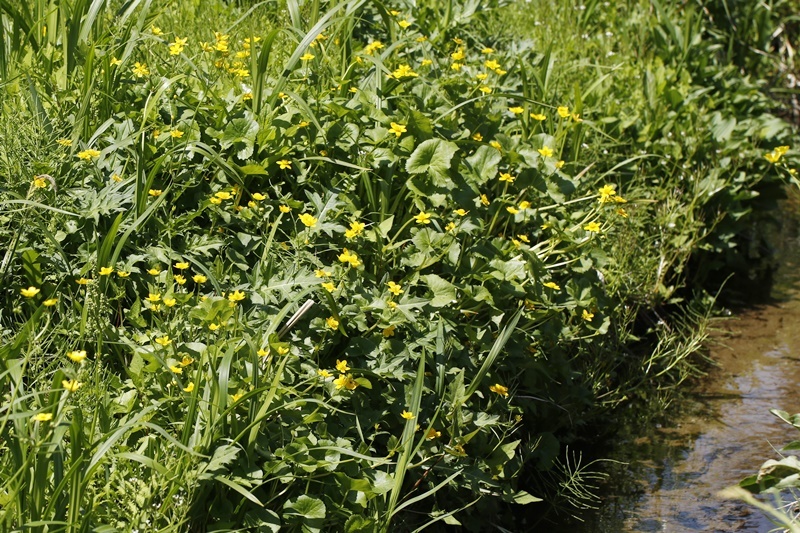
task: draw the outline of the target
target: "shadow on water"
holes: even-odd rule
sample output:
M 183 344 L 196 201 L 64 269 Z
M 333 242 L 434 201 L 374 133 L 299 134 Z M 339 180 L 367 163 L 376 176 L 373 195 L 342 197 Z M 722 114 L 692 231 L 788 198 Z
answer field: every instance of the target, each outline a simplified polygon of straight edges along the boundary
M 771 407 L 800 413 L 800 241 L 795 228 L 787 228 L 781 239 L 780 264 L 771 287 L 762 289 L 769 296 L 756 305 L 736 312 L 733 317 L 718 323 L 709 345 L 710 355 L 717 364 L 685 394 L 671 404 L 667 412 L 654 412 L 631 407 L 635 413 L 621 413 L 618 421 L 620 429 L 610 446 L 600 454 L 611 459 L 603 469 L 609 475 L 600 488 L 601 502 L 596 510 L 584 513 L 581 522 L 562 523 L 546 529 L 553 532 L 568 531 L 573 533 L 718 531 L 768 532 L 776 527 L 757 511 L 742 503 L 718 498 L 718 491 L 755 472 L 764 460 L 777 457 L 776 451 L 796 436 L 789 426 L 768 414 Z

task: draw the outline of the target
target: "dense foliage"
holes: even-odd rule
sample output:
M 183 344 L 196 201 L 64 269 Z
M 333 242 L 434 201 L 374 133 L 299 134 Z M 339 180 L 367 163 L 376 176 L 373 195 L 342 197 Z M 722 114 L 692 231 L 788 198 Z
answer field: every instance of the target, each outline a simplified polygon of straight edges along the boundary
M 775 104 L 723 54 L 704 10 L 687 5 L 680 11 L 642 2 L 588 6 L 495 5 L 490 2 L 305 2 L 232 4 L 41 0 L 17 7 L 0 2 L 3 24 L 0 70 L 2 77 L 0 240 L 5 250 L 0 267 L 0 385 L 0 529 L 57 531 L 200 530 L 389 531 L 460 524 L 473 531 L 500 524 L 497 505 L 540 505 L 535 477 L 559 463 L 563 446 L 592 416 L 629 398 L 643 385 L 671 387 L 691 375 L 698 337 L 678 289 L 736 260 L 742 233 L 791 176 L 788 125 L 770 113 Z M 581 30 L 581 35 L 552 34 L 554 22 Z M 683 309 L 670 317 L 657 314 L 668 303 Z M 694 256 L 703 267 L 690 275 L 685 269 Z M 650 350 L 631 350 L 646 340 Z

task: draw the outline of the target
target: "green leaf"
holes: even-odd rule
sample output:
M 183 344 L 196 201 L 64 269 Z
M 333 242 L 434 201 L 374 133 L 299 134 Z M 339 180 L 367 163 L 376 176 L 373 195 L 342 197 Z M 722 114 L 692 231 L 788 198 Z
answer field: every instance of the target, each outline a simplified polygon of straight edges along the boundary
M 542 499 L 533 496 L 529 493 L 523 490 L 518 491 L 513 493 L 507 493 L 503 495 L 502 499 L 507 502 L 525 505 L 530 503 L 534 503 L 542 501 Z
M 253 147 L 259 128 L 258 123 L 251 118 L 236 118 L 228 123 L 220 140 L 220 147 L 227 149 L 233 146 L 237 151 L 237 157 L 241 159 L 247 159 L 253 154 Z
M 324 519 L 326 515 L 326 507 L 322 500 L 305 495 L 301 495 L 294 501 L 287 501 L 284 507 L 283 517 L 292 523 L 301 523 L 302 531 L 315 533 L 321 531 Z
M 281 527 L 281 521 L 279 516 L 273 511 L 261 508 L 252 510 L 247 512 L 244 517 L 244 524 L 252 531 L 259 533 L 277 533 Z
M 483 184 L 497 175 L 500 162 L 502 158 L 500 152 L 492 146 L 484 145 L 477 149 L 474 154 L 465 159 L 475 179 L 473 181 L 478 184 Z
M 344 528 L 345 533 L 372 533 L 375 529 L 375 521 L 369 518 L 357 515 L 351 515 L 346 522 Z
M 421 276 L 421 278 L 428 286 L 433 293 L 433 299 L 429 302 L 432 307 L 443 307 L 455 301 L 457 297 L 455 286 L 435 274 L 428 274 L 430 275 Z
M 451 160 L 458 150 L 458 146 L 451 142 L 438 139 L 430 139 L 421 143 L 414 151 L 406 162 L 406 169 L 409 174 L 418 174 L 427 173 L 434 179 L 434 183 L 438 184 L 446 178 L 451 165 Z

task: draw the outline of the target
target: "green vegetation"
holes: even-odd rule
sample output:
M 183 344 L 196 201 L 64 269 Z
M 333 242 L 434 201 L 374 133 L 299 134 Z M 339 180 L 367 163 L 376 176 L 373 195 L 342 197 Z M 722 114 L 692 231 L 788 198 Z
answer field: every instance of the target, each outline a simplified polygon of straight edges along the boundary
M 7 531 L 414 531 L 457 524 L 476 531 L 496 526 L 528 530 L 536 524 L 503 524 L 498 506 L 582 503 L 581 490 L 546 474 L 563 462 L 564 447 L 590 420 L 646 389 L 668 389 L 697 373 L 695 353 L 705 314 L 687 301 L 691 291 L 741 257 L 742 235 L 792 178 L 789 125 L 771 113 L 776 105 L 738 65 L 738 41 L 727 39 L 700 4 L 675 9 L 644 1 L 572 7 L 555 2 L 320 2 L 41 0 L 18 5 L 0 0 L 1 158 L 0 258 L 0 529 Z

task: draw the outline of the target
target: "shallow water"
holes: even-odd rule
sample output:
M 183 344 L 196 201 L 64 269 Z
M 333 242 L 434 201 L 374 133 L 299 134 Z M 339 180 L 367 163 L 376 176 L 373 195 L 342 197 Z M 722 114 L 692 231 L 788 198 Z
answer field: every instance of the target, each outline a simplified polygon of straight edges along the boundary
M 609 478 L 601 488 L 602 503 L 597 511 L 586 513 L 584 524 L 571 524 L 567 530 L 574 533 L 720 531 L 767 532 L 776 528 L 761 513 L 740 502 L 723 500 L 717 494 L 721 489 L 736 484 L 743 478 L 754 473 L 765 460 L 779 458 L 776 450 L 800 436 L 798 432 L 769 413 L 772 407 L 793 413 L 800 412 L 800 240 L 795 236 L 783 238 L 782 262 L 767 302 L 736 313 L 734 317 L 717 324 L 719 331 L 711 336 L 710 357 L 719 364 L 697 383 L 687 395 L 672 406 L 663 426 L 640 427 L 627 434 L 623 432 L 606 456 L 626 464 L 615 464 L 608 468 Z

